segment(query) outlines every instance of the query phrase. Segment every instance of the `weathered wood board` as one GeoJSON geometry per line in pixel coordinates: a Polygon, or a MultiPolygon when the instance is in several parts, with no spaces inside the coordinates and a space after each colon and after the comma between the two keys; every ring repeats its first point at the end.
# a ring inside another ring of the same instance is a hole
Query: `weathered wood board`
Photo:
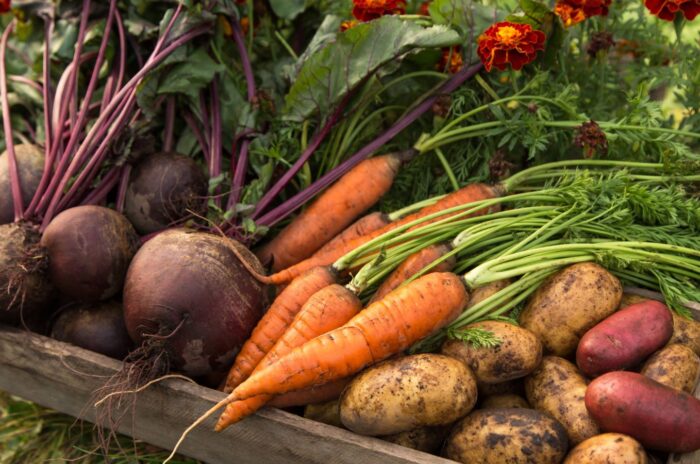
{"type": "MultiPolygon", "coordinates": [[[[190,434],[180,450],[182,454],[213,464],[224,463],[249,464],[273,463],[310,464],[350,464],[371,463],[394,464],[447,464],[451,461],[372,438],[362,437],[345,430],[312,421],[275,409],[266,409],[219,434],[213,432],[214,417],[190,434]]],[[[0,389],[50,408],[94,422],[95,416],[92,393],[120,368],[120,363],[107,357],[35,334],[0,326],[0,389]]],[[[120,432],[166,449],[171,449],[182,431],[202,413],[223,397],[223,393],[176,379],[168,379],[149,388],[138,394],[134,415],[128,414],[118,428],[120,432]]]]}

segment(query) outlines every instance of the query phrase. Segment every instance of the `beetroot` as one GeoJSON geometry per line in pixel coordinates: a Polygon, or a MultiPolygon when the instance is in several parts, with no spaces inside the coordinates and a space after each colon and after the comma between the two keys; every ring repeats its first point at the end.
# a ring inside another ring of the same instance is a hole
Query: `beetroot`
{"type": "MultiPolygon", "coordinates": [[[[17,164],[22,197],[24,208],[28,205],[34,194],[37,188],[44,170],[44,155],[42,150],[38,146],[30,144],[19,144],[14,147],[17,164]]],[[[6,224],[14,221],[13,199],[11,192],[9,173],[8,171],[7,152],[5,151],[0,156],[0,224],[6,224]]]]}
{"type": "Polygon", "coordinates": [[[207,181],[202,170],[193,159],[175,153],[161,152],[150,156],[139,163],[132,171],[125,199],[124,213],[140,234],[148,234],[165,228],[188,215],[188,210],[201,213],[205,204],[204,199],[207,193],[207,181]]]}
{"type": "Polygon", "coordinates": [[[120,360],[128,354],[132,347],[132,342],[127,332],[124,320],[122,304],[112,301],[108,301],[95,304],[81,304],[70,306],[63,310],[54,322],[51,332],[53,338],[120,360]]]}
{"type": "Polygon", "coordinates": [[[206,376],[213,382],[229,368],[243,342],[247,339],[266,306],[265,286],[253,278],[236,256],[235,249],[254,268],[262,272],[262,267],[251,252],[234,240],[204,233],[174,229],[160,234],[147,242],[135,256],[128,271],[124,289],[124,303],[126,323],[131,338],[139,345],[160,344],[160,350],[166,352],[170,367],[194,377],[206,376]]]}
{"type": "Polygon", "coordinates": [[[39,233],[28,225],[19,223],[0,225],[0,322],[15,325],[20,324],[42,332],[42,324],[47,318],[47,313],[54,295],[54,291],[45,274],[47,263],[46,252],[39,245],[39,233]]]}
{"type": "Polygon", "coordinates": [[[47,249],[49,260],[49,275],[52,282],[61,293],[75,300],[85,302],[95,302],[111,298],[121,291],[127,268],[138,246],[138,236],[131,225],[124,216],[113,210],[98,206],[79,206],[65,211],[54,218],[44,232],[40,243],[47,249]]]}

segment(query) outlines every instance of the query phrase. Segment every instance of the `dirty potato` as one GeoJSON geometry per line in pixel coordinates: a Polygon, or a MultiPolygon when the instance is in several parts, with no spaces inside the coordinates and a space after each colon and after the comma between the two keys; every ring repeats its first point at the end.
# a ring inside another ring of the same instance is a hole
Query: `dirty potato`
{"type": "Polygon", "coordinates": [[[501,290],[507,287],[512,281],[505,279],[504,280],[500,280],[489,283],[481,287],[476,288],[471,292],[469,302],[467,308],[468,309],[483,301],[497,293],[501,290]]]}
{"type": "Polygon", "coordinates": [[[340,399],[340,415],[343,425],[354,432],[364,435],[389,435],[415,429],[422,426],[434,426],[448,424],[464,416],[474,407],[477,397],[476,379],[471,371],[464,363],[446,356],[435,354],[421,354],[392,359],[369,368],[355,377],[345,390],[340,399]]]}
{"type": "Polygon", "coordinates": [[[671,344],[658,351],[647,360],[640,373],[656,381],[672,388],[692,394],[700,376],[700,358],[689,347],[679,344],[671,344]]]}
{"type": "Polygon", "coordinates": [[[504,463],[515,464],[535,463],[540,464],[559,464],[565,456],[568,447],[566,431],[556,420],[541,412],[529,409],[490,409],[474,411],[460,422],[453,430],[446,442],[443,455],[449,459],[468,464],[500,464],[504,463]]]}
{"type": "Polygon", "coordinates": [[[533,371],[541,361],[542,351],[542,345],[537,336],[531,332],[515,325],[500,321],[482,321],[465,326],[465,329],[478,329],[493,333],[496,338],[500,340],[500,345],[493,347],[476,347],[470,343],[457,340],[446,340],[441,349],[442,353],[460,360],[465,363],[471,368],[479,382],[488,383],[498,383],[522,377],[533,371]]]}
{"type": "Polygon", "coordinates": [[[581,336],[589,329],[610,315],[618,308],[622,295],[622,286],[618,279],[598,264],[586,262],[569,266],[551,277],[539,288],[528,302],[519,319],[521,326],[535,333],[542,341],[546,352],[564,357],[574,352],[581,336]]]}
{"type": "Polygon", "coordinates": [[[619,305],[618,309],[622,309],[633,304],[634,304],[650,300],[649,298],[641,296],[636,294],[628,293],[623,293],[623,295],[619,305]]]}
{"type": "Polygon", "coordinates": [[[690,319],[688,319],[673,312],[674,328],[673,334],[668,343],[671,344],[677,343],[685,345],[692,349],[700,357],[700,322],[690,319]]]}
{"type": "Polygon", "coordinates": [[[574,364],[562,358],[551,356],[545,356],[540,365],[532,374],[525,378],[525,387],[527,400],[532,407],[547,413],[551,415],[565,427],[571,444],[577,444],[601,432],[587,411],[584,400],[587,385],[585,380],[574,364]]]}
{"type": "Polygon", "coordinates": [[[429,427],[420,427],[416,429],[391,435],[380,437],[381,439],[406,447],[433,454],[439,452],[445,439],[450,431],[450,425],[445,426],[429,427]]]}
{"type": "Polygon", "coordinates": [[[316,421],[342,428],[343,426],[340,420],[339,407],[339,400],[335,400],[317,404],[310,404],[304,407],[304,417],[316,421]]]}
{"type": "Polygon", "coordinates": [[[503,394],[501,395],[496,395],[490,396],[483,400],[480,406],[480,409],[515,408],[530,408],[530,406],[522,396],[514,394],[503,394]]]}
{"type": "Polygon", "coordinates": [[[645,451],[640,443],[627,435],[615,433],[607,433],[595,436],[584,441],[571,450],[565,459],[564,464],[648,464],[648,459],[645,451]]]}

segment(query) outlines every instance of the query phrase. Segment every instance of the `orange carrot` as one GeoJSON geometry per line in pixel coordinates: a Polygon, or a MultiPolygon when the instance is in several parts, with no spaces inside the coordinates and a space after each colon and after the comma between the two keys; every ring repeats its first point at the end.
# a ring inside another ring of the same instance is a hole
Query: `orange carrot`
{"type": "MultiPolygon", "coordinates": [[[[270,281],[277,284],[288,282],[304,271],[315,266],[330,265],[347,253],[374,238],[398,227],[418,219],[459,205],[497,197],[501,193],[498,188],[479,183],[467,185],[461,189],[446,196],[434,204],[374,231],[368,234],[347,242],[344,247],[340,247],[323,253],[318,253],[290,267],[269,276],[270,281]]],[[[498,207],[483,208],[470,216],[482,215],[494,210],[498,207]]],[[[453,214],[441,216],[421,224],[420,227],[453,215],[453,214]]]]}
{"type": "Polygon", "coordinates": [[[279,408],[285,408],[304,405],[322,403],[337,399],[350,381],[353,379],[349,377],[330,382],[319,386],[297,391],[290,392],[282,395],[277,396],[267,403],[268,406],[279,408]]]}
{"type": "MultiPolygon", "coordinates": [[[[297,347],[318,336],[342,326],[358,313],[363,306],[357,296],[345,287],[337,284],[332,284],[320,290],[310,297],[291,323],[286,331],[255,368],[254,373],[272,364],[297,347]]],[[[272,395],[261,395],[228,404],[215,429],[219,431],[253,413],[262,407],[272,399],[272,395]]]]}
{"type": "Polygon", "coordinates": [[[389,216],[380,212],[373,212],[362,217],[349,226],[318,250],[316,253],[326,253],[333,249],[340,247],[345,247],[346,243],[357,238],[368,234],[388,225],[390,222],[389,216]]]}
{"type": "Polygon", "coordinates": [[[367,159],[356,166],[325,191],[305,210],[267,244],[257,251],[258,258],[264,263],[272,261],[272,270],[277,271],[289,267],[310,256],[350,224],[360,215],[375,204],[390,188],[402,162],[407,158],[407,153],[394,153],[367,159]]]}
{"type": "Polygon", "coordinates": [[[295,349],[275,363],[252,375],[229,395],[229,400],[240,400],[264,394],[277,395],[318,385],[349,376],[368,366],[406,349],[419,340],[433,333],[453,320],[467,304],[469,295],[460,277],[451,273],[432,273],[423,276],[389,294],[385,298],[370,305],[342,327],[315,338],[295,349]]]}
{"type": "Polygon", "coordinates": [[[336,278],[335,272],[330,267],[316,267],[310,269],[292,281],[277,297],[254,329],[250,337],[243,345],[227,377],[224,391],[228,393],[250,375],[258,364],[286,330],[296,315],[311,296],[319,290],[335,282],[336,278]]]}
{"type": "MultiPolygon", "coordinates": [[[[381,299],[390,292],[399,287],[402,283],[451,250],[450,246],[446,244],[437,244],[427,247],[411,255],[398,266],[383,282],[377,290],[370,301],[370,303],[381,299]]],[[[456,263],[456,258],[453,256],[434,267],[430,272],[444,272],[451,271],[456,263]]]]}

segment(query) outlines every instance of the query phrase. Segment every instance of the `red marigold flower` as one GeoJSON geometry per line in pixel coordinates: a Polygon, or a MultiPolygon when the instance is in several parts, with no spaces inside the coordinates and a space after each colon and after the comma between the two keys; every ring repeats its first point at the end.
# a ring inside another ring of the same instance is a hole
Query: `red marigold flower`
{"type": "Polygon", "coordinates": [[[454,47],[444,48],[442,50],[442,54],[440,60],[436,66],[439,71],[445,71],[445,70],[451,74],[455,74],[462,68],[463,64],[463,58],[459,47],[452,46],[454,47]]]}
{"type": "Polygon", "coordinates": [[[587,158],[591,158],[597,153],[603,156],[607,154],[608,150],[608,142],[605,134],[598,124],[595,121],[591,120],[584,123],[576,129],[576,134],[574,138],[574,144],[583,149],[584,156],[587,158]]]}
{"type": "Polygon", "coordinates": [[[488,72],[494,66],[500,70],[505,70],[508,63],[516,70],[520,70],[524,65],[533,61],[536,57],[537,51],[544,49],[545,34],[539,30],[533,30],[529,24],[519,24],[505,21],[496,23],[489,27],[478,39],[478,54],[488,72]]]}
{"type": "Polygon", "coordinates": [[[651,13],[664,20],[673,21],[676,15],[680,10],[687,20],[693,20],[700,12],[700,0],[645,0],[645,6],[651,13]]]}
{"type": "Polygon", "coordinates": [[[431,1],[425,1],[419,6],[418,13],[425,16],[429,16],[430,15],[429,11],[429,7],[431,3],[431,1]]]}
{"type": "Polygon", "coordinates": [[[9,12],[11,8],[11,0],[0,0],[0,14],[9,12]]]}
{"type": "Polygon", "coordinates": [[[353,0],[353,16],[357,19],[364,22],[379,18],[380,17],[385,15],[400,14],[405,14],[406,0],[353,0]]]}
{"type": "Polygon", "coordinates": [[[586,19],[595,16],[607,16],[609,7],[612,0],[557,0],[554,11],[562,20],[566,28],[581,22],[586,19]]]}
{"type": "Polygon", "coordinates": [[[340,27],[340,31],[343,32],[354,27],[358,25],[360,23],[356,20],[345,20],[347,21],[342,21],[340,27]]]}

